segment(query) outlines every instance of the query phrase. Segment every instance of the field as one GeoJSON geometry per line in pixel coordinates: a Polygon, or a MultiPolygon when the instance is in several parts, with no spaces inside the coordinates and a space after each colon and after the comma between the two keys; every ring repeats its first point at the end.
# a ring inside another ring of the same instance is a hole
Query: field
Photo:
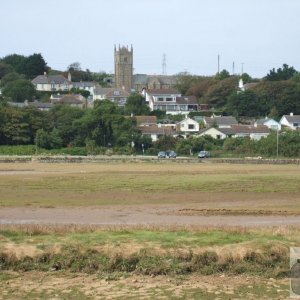
{"type": "Polygon", "coordinates": [[[4,163],[0,165],[0,274],[0,299],[112,299],[201,299],[285,299],[289,294],[289,247],[300,245],[300,171],[297,165],[244,165],[204,163],[188,164],[165,161],[161,163],[72,163],[66,164],[36,163],[4,163]]]}

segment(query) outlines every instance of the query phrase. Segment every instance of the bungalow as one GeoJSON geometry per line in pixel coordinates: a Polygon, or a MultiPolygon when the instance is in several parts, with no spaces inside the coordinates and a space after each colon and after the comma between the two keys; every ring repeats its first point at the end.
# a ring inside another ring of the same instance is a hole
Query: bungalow
{"type": "Polygon", "coordinates": [[[205,127],[212,127],[225,128],[229,128],[234,125],[237,125],[238,123],[236,119],[234,117],[230,116],[217,116],[213,115],[210,117],[204,117],[203,120],[205,127]]]}
{"type": "Polygon", "coordinates": [[[267,137],[270,133],[270,129],[266,126],[262,125],[256,126],[258,127],[253,126],[243,125],[234,125],[230,128],[216,128],[212,127],[204,129],[200,131],[199,136],[200,136],[208,135],[216,139],[224,139],[228,137],[234,137],[232,138],[241,137],[248,137],[253,140],[258,140],[264,137],[267,137]]]}
{"type": "Polygon", "coordinates": [[[156,125],[157,123],[157,117],[155,116],[134,116],[134,117],[136,121],[136,125],[139,126],[149,126],[156,125]]]}
{"type": "Polygon", "coordinates": [[[60,75],[47,75],[47,73],[44,73],[44,75],[40,75],[33,79],[32,82],[35,87],[37,91],[69,91],[73,86],[71,81],[71,77],[70,76],[67,80],[64,76],[60,75]]]}
{"type": "Polygon", "coordinates": [[[187,133],[194,133],[199,132],[199,123],[196,121],[190,118],[186,117],[185,119],[181,121],[176,124],[176,132],[187,133]]]}
{"type": "Polygon", "coordinates": [[[81,95],[77,95],[67,94],[66,95],[62,95],[59,99],[53,99],[50,101],[54,104],[59,104],[73,106],[71,107],[86,108],[87,106],[87,99],[81,95]]]}
{"type": "Polygon", "coordinates": [[[255,121],[254,126],[256,127],[260,125],[264,125],[268,127],[270,129],[275,130],[279,130],[280,132],[281,128],[281,124],[273,119],[269,118],[265,117],[267,118],[261,119],[259,119],[255,121]]]}
{"type": "Polygon", "coordinates": [[[161,136],[170,136],[174,134],[174,130],[170,127],[161,125],[159,124],[160,125],[143,126],[139,126],[138,128],[144,136],[150,136],[153,142],[157,141],[161,136]]]}
{"type": "Polygon", "coordinates": [[[284,126],[291,128],[293,130],[297,130],[295,129],[300,128],[300,115],[295,115],[292,113],[289,114],[291,115],[283,115],[280,121],[280,123],[283,127],[284,126]]]}

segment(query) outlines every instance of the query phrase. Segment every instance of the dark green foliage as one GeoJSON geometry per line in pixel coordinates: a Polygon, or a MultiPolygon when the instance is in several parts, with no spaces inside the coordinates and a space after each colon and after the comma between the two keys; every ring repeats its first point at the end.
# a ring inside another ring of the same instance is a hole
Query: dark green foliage
{"type": "Polygon", "coordinates": [[[15,54],[9,55],[1,59],[1,62],[11,66],[14,71],[20,74],[24,74],[28,79],[32,79],[38,75],[40,75],[47,71],[48,69],[47,65],[45,61],[40,53],[38,54],[34,53],[34,54],[27,57],[26,57],[22,55],[15,54]]]}
{"type": "Polygon", "coordinates": [[[19,80],[12,81],[7,83],[2,90],[3,96],[9,99],[14,102],[24,102],[22,101],[27,100],[31,101],[34,98],[35,94],[35,89],[33,85],[29,80],[23,79],[17,79],[19,80]]]}
{"type": "Polygon", "coordinates": [[[145,100],[143,96],[137,93],[132,93],[128,98],[125,107],[125,114],[129,115],[133,114],[134,115],[148,115],[150,111],[149,107],[146,105],[145,100]]]}
{"type": "Polygon", "coordinates": [[[262,116],[266,114],[268,111],[262,103],[256,94],[256,93],[251,90],[248,90],[244,92],[238,92],[240,93],[235,92],[228,98],[227,107],[226,112],[227,110],[227,113],[231,114],[237,117],[239,116],[256,117],[262,116]]]}
{"type": "Polygon", "coordinates": [[[226,70],[224,68],[221,72],[216,74],[215,77],[217,80],[222,80],[227,78],[230,77],[230,73],[226,70]]]}
{"type": "Polygon", "coordinates": [[[287,64],[283,64],[283,67],[276,70],[274,68],[271,70],[270,71],[265,78],[267,80],[272,81],[276,81],[287,80],[291,78],[295,75],[297,74],[297,72],[293,67],[289,67],[287,64]]]}

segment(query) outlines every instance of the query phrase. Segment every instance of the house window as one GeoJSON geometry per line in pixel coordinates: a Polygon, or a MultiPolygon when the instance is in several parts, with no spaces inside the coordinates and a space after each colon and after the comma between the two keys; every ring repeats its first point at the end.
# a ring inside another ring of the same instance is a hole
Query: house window
{"type": "Polygon", "coordinates": [[[158,99],[157,97],[157,101],[164,101],[164,98],[163,97],[159,97],[158,99]]]}
{"type": "Polygon", "coordinates": [[[300,123],[293,123],[294,128],[295,127],[299,127],[299,125],[300,123]]]}
{"type": "Polygon", "coordinates": [[[221,135],[216,135],[217,140],[218,139],[221,139],[221,135]]]}
{"type": "Polygon", "coordinates": [[[127,62],[127,57],[124,57],[124,62],[128,63],[127,62]]]}
{"type": "Polygon", "coordinates": [[[194,124],[188,124],[188,129],[191,130],[195,128],[194,124]]]}
{"type": "Polygon", "coordinates": [[[169,97],[168,98],[167,96],[166,101],[171,102],[173,101],[173,98],[169,97]]]}

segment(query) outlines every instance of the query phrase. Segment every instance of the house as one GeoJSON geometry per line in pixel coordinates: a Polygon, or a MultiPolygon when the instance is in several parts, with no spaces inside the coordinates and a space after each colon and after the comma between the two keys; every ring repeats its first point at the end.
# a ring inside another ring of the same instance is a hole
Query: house
{"type": "Polygon", "coordinates": [[[275,130],[279,130],[280,132],[281,128],[281,124],[273,119],[269,118],[265,117],[267,118],[261,119],[259,119],[255,121],[254,126],[264,125],[268,127],[270,129],[275,130]]]}
{"type": "Polygon", "coordinates": [[[58,99],[53,99],[50,101],[54,104],[58,104],[67,105],[74,107],[77,107],[82,109],[87,107],[87,99],[81,95],[79,94],[74,94],[76,95],[70,94],[65,94],[67,95],[63,95],[58,99]]]}
{"type": "Polygon", "coordinates": [[[126,103],[128,98],[130,95],[130,93],[122,89],[96,87],[94,90],[94,101],[97,100],[109,100],[115,103],[119,106],[125,106],[126,103]]]}
{"type": "Polygon", "coordinates": [[[204,117],[203,120],[205,127],[212,127],[225,128],[229,128],[234,125],[237,125],[238,123],[236,119],[234,117],[230,116],[217,116],[213,115],[210,117],[204,117]]]}
{"type": "Polygon", "coordinates": [[[20,103],[16,102],[8,102],[7,104],[10,106],[16,107],[20,108],[29,107],[29,106],[37,108],[37,109],[42,111],[46,111],[50,110],[53,106],[53,104],[52,103],[40,102],[36,100],[32,102],[27,101],[29,100],[24,100],[26,101],[20,103]]]}
{"type": "Polygon", "coordinates": [[[144,89],[169,89],[174,87],[178,82],[179,77],[178,76],[158,75],[134,74],[136,75],[133,75],[133,89],[139,92],[140,92],[144,89]]]}
{"type": "Polygon", "coordinates": [[[74,82],[72,83],[73,87],[73,88],[89,91],[91,96],[92,96],[92,99],[94,99],[94,90],[97,85],[97,83],[93,82],[85,81],[81,81],[79,82],[74,82]]]}
{"type": "Polygon", "coordinates": [[[71,79],[70,75],[68,79],[61,75],[47,75],[47,73],[44,73],[44,75],[40,75],[33,79],[32,82],[35,87],[37,91],[69,91],[73,86],[72,81],[71,83],[71,79]]]}
{"type": "Polygon", "coordinates": [[[181,96],[180,92],[175,89],[157,89],[153,90],[145,90],[143,94],[145,95],[146,102],[149,106],[151,111],[156,110],[160,110],[164,111],[168,114],[176,115],[179,114],[187,114],[192,111],[198,111],[198,107],[199,105],[195,96],[181,96]]]}
{"type": "Polygon", "coordinates": [[[295,115],[292,113],[289,114],[291,115],[283,115],[280,121],[280,124],[283,126],[289,127],[290,129],[295,130],[299,128],[300,128],[300,115],[295,115]]]}
{"type": "Polygon", "coordinates": [[[158,140],[161,136],[170,136],[174,134],[175,133],[173,129],[170,127],[159,124],[160,125],[143,126],[139,126],[138,128],[144,136],[150,136],[152,141],[154,142],[158,140]]]}
{"type": "Polygon", "coordinates": [[[187,133],[194,133],[199,132],[199,123],[196,121],[190,118],[186,117],[185,119],[181,121],[176,124],[176,132],[187,133]]]}
{"type": "Polygon", "coordinates": [[[157,117],[155,116],[134,116],[134,117],[136,121],[136,125],[139,126],[149,126],[156,125],[157,123],[157,117]]]}
{"type": "Polygon", "coordinates": [[[216,128],[212,127],[204,129],[199,132],[199,136],[201,136],[208,135],[216,139],[223,139],[229,137],[237,138],[238,137],[248,137],[253,140],[260,140],[261,138],[266,137],[270,134],[270,130],[267,126],[263,125],[256,126],[246,125],[234,125],[229,128],[216,128]]]}

